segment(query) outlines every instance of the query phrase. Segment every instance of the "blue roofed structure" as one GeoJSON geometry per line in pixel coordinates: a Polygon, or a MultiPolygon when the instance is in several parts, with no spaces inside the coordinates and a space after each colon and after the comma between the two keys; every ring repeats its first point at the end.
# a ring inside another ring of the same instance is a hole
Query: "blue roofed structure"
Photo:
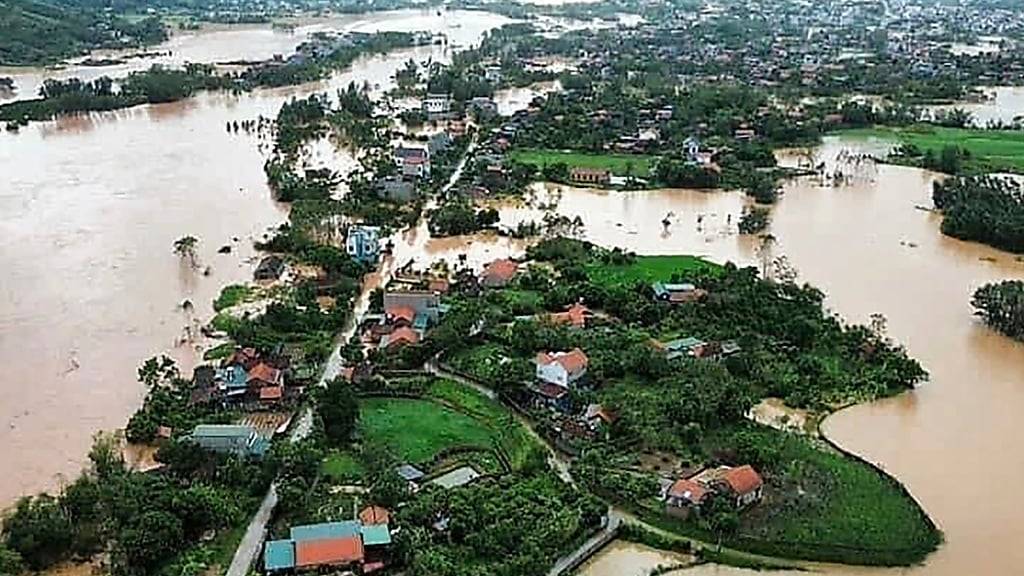
{"type": "Polygon", "coordinates": [[[334,522],[297,526],[292,527],[290,533],[291,539],[296,542],[310,540],[320,540],[346,538],[357,536],[361,533],[361,523],[358,521],[344,521],[340,522],[334,522]]]}
{"type": "Polygon", "coordinates": [[[388,524],[377,524],[375,525],[362,525],[362,537],[364,546],[389,545],[392,541],[388,524]]]}
{"type": "Polygon", "coordinates": [[[266,571],[271,572],[289,570],[295,567],[295,553],[294,542],[290,540],[276,540],[267,542],[264,548],[264,567],[266,571]]]}
{"type": "Polygon", "coordinates": [[[235,364],[224,368],[218,369],[216,375],[216,380],[223,389],[229,394],[237,391],[244,392],[248,386],[248,375],[245,369],[240,365],[235,364]]]}

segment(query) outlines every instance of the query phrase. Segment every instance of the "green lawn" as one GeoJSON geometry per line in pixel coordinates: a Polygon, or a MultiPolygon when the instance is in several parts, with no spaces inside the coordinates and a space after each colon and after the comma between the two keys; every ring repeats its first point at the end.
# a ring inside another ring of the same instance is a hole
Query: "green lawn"
{"type": "Polygon", "coordinates": [[[923,150],[932,150],[938,154],[944,146],[954,145],[968,150],[974,158],[978,171],[997,171],[1024,172],[1024,133],[1016,131],[996,130],[962,129],[924,125],[905,128],[881,127],[843,131],[842,134],[854,137],[872,137],[895,140],[908,144],[912,144],[923,150]]]}
{"type": "Polygon", "coordinates": [[[427,400],[380,398],[368,398],[360,401],[360,431],[364,439],[382,442],[392,450],[400,460],[417,463],[427,461],[445,449],[456,446],[475,446],[485,449],[492,448],[494,436],[492,430],[484,423],[469,416],[427,400]]]}
{"type": "Polygon", "coordinates": [[[607,169],[617,176],[627,176],[627,168],[631,163],[633,168],[632,175],[641,178],[648,178],[658,159],[656,156],[627,154],[591,154],[579,152],[544,149],[522,149],[513,151],[509,154],[514,160],[539,167],[557,163],[563,163],[570,167],[597,168],[607,169]]]}
{"type": "Polygon", "coordinates": [[[363,465],[355,456],[348,452],[332,451],[324,460],[321,469],[324,475],[337,482],[352,482],[360,479],[363,475],[365,471],[363,465]]]}
{"type": "Polygon", "coordinates": [[[718,269],[717,265],[706,261],[696,256],[682,255],[672,255],[668,256],[638,256],[632,264],[620,266],[591,262],[585,265],[588,275],[593,282],[607,286],[626,284],[632,284],[636,282],[667,282],[671,280],[674,273],[688,273],[697,272],[703,269],[711,270],[718,269]]]}
{"type": "Polygon", "coordinates": [[[494,437],[506,454],[513,469],[518,469],[528,461],[532,453],[540,448],[537,442],[505,406],[467,386],[447,380],[437,380],[428,391],[429,396],[440,399],[470,414],[494,430],[494,437]]]}

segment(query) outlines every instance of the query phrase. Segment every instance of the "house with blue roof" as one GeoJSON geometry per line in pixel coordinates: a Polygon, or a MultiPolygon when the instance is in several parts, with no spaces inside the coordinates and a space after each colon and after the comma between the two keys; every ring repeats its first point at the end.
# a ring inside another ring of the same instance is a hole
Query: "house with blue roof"
{"type": "Polygon", "coordinates": [[[248,389],[248,373],[242,365],[238,364],[233,364],[222,368],[217,369],[215,380],[220,391],[227,396],[235,396],[245,394],[248,389]]]}
{"type": "Polygon", "coordinates": [[[706,294],[706,291],[688,283],[675,284],[656,282],[651,285],[655,300],[673,303],[690,302],[698,300],[706,294]]]}
{"type": "Polygon", "coordinates": [[[663,347],[666,353],[666,358],[669,360],[684,356],[696,356],[698,351],[707,344],[698,338],[691,337],[686,337],[664,343],[663,347]]]}
{"type": "Polygon", "coordinates": [[[362,525],[361,530],[364,547],[371,546],[383,546],[391,544],[392,540],[388,524],[376,524],[374,525],[362,525]]]}
{"type": "Polygon", "coordinates": [[[295,526],[291,528],[290,533],[291,539],[295,542],[309,540],[322,540],[353,537],[361,534],[361,523],[355,519],[350,521],[332,522],[307,525],[295,526]]]}
{"type": "Polygon", "coordinates": [[[275,540],[266,542],[264,549],[264,567],[267,572],[276,572],[295,569],[295,548],[293,540],[275,540]]]}

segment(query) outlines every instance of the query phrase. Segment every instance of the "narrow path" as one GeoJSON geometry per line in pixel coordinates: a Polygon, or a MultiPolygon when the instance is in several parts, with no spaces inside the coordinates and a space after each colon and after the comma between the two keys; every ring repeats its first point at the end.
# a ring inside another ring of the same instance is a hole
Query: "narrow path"
{"type": "MultiPolygon", "coordinates": [[[[384,287],[397,271],[396,263],[403,260],[398,252],[406,253],[411,256],[421,252],[430,236],[427,227],[427,214],[436,204],[436,197],[424,207],[420,220],[415,227],[403,233],[404,242],[396,245],[396,252],[382,263],[380,271],[367,277],[364,281],[360,295],[356,300],[348,321],[337,337],[332,352],[324,366],[324,370],[318,383],[322,387],[337,377],[344,365],[341,349],[355,333],[359,324],[369,308],[370,293],[378,286],[384,287]]],[[[266,535],[266,529],[278,501],[275,482],[270,487],[257,512],[250,522],[228,569],[225,576],[246,576],[256,559],[266,535]]],[[[289,435],[289,440],[294,443],[308,437],[313,427],[313,415],[311,406],[306,406],[298,417],[289,435]]],[[[469,158],[476,146],[475,138],[469,145],[449,180],[441,190],[439,196],[450,190],[460,179],[469,158]]]]}

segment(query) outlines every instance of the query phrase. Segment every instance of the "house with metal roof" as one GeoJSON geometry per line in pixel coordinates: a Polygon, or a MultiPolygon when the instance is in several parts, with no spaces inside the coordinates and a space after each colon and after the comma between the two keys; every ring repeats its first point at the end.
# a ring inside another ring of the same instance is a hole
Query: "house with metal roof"
{"type": "Polygon", "coordinates": [[[267,572],[274,572],[293,569],[295,566],[295,548],[293,540],[275,540],[266,542],[264,549],[264,567],[267,572]]]}
{"type": "Polygon", "coordinates": [[[364,525],[360,528],[364,547],[375,546],[384,546],[392,543],[389,524],[377,524],[373,525],[364,525]]]}
{"type": "Polygon", "coordinates": [[[345,538],[359,535],[361,526],[360,521],[347,521],[323,523],[309,525],[293,526],[290,531],[291,539],[297,542],[307,540],[316,540],[336,538],[345,538]]]}
{"type": "Polygon", "coordinates": [[[206,450],[243,456],[262,456],[269,446],[269,440],[259,435],[253,426],[243,425],[198,425],[193,430],[190,436],[190,440],[206,450]]]}

